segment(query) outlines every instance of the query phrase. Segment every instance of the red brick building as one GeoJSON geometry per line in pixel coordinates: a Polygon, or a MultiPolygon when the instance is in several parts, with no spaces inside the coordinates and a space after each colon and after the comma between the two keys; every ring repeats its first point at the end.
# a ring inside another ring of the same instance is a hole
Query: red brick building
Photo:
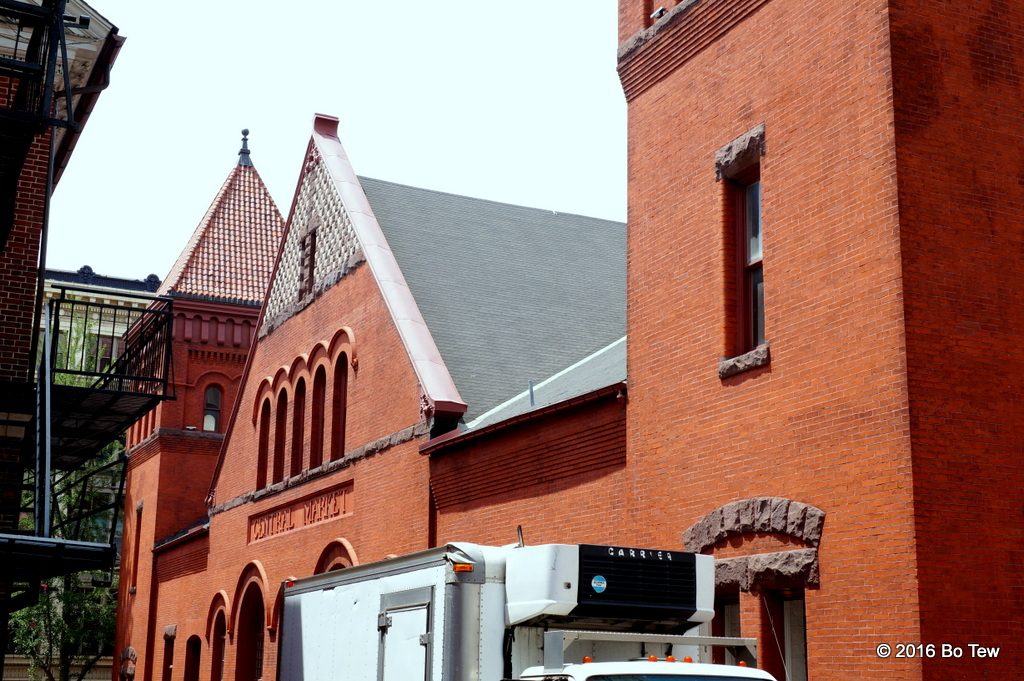
{"type": "MultiPolygon", "coordinates": [[[[178,401],[162,405],[132,430],[117,648],[146,679],[254,679],[274,675],[281,581],[429,547],[450,539],[509,542],[521,523],[530,541],[557,540],[570,530],[575,538],[597,541],[608,536],[594,520],[622,475],[625,459],[624,226],[618,223],[461,197],[356,176],[337,137],[337,119],[317,116],[273,273],[244,372],[240,365],[247,343],[226,344],[192,312],[193,295],[224,299],[222,267],[244,274],[247,260],[238,243],[210,236],[209,215],[163,286],[175,299],[175,365],[178,401]],[[223,387],[224,436],[202,432],[204,391],[211,381],[223,387]],[[561,518],[566,502],[590,509],[574,525],[561,518]],[[200,281],[194,292],[179,284],[179,270],[200,281]],[[531,498],[550,507],[541,516],[531,498]]],[[[249,205],[249,192],[226,188],[213,205],[249,205]]],[[[253,215],[237,215],[238,236],[251,232],[253,215]]],[[[266,243],[280,236],[257,228],[266,243]]]]}
{"type": "Polygon", "coordinates": [[[996,0],[956,4],[907,0],[621,2],[619,68],[629,115],[629,405],[627,468],[633,480],[659,480],[629,499],[631,523],[641,544],[672,544],[683,534],[687,548],[716,555],[726,629],[760,638],[761,664],[782,678],[784,658],[792,678],[980,679],[1021,677],[1024,634],[1022,567],[1022,410],[1024,303],[1020,258],[1024,196],[1021,117],[1024,5],[996,0]],[[900,643],[936,644],[935,658],[925,653],[897,659],[900,643]],[[1002,648],[999,659],[971,659],[970,643],[1002,648]],[[963,647],[964,659],[940,659],[942,642],[963,647]],[[875,654],[881,642],[893,646],[889,659],[875,654]]]}
{"type": "Polygon", "coordinates": [[[154,540],[201,526],[206,517],[206,493],[227,422],[237,396],[238,385],[285,223],[251,160],[245,136],[239,159],[158,291],[174,301],[173,354],[175,400],[161,404],[130,428],[125,439],[129,458],[126,487],[117,635],[119,653],[132,646],[115,667],[129,668],[133,655],[141,667],[145,663],[145,678],[152,678],[151,613],[159,595],[161,556],[153,551],[154,540]]]}
{"type": "MultiPolygon", "coordinates": [[[[691,0],[674,4],[621,0],[619,71],[629,107],[630,227],[624,244],[621,226],[431,192],[356,176],[341,147],[333,118],[316,118],[272,280],[217,461],[186,467],[213,479],[204,491],[193,479],[175,521],[124,535],[153,560],[146,576],[121,583],[148,593],[123,620],[119,645],[136,647],[147,678],[245,680],[275,673],[280,581],[456,540],[507,543],[521,523],[529,540],[684,547],[718,557],[718,632],[757,637],[760,664],[781,679],[974,679],[1019,677],[1024,639],[1020,451],[1023,301],[1019,262],[1024,198],[1020,175],[1022,10],[1001,0],[955,5],[902,1],[691,0]],[[628,420],[620,283],[623,251],[628,254],[628,420]],[[1001,648],[998,660],[975,658],[969,644],[1001,648]],[[962,650],[961,658],[942,658],[943,642],[962,650]]],[[[169,460],[170,493],[188,477],[169,460]]],[[[156,488],[138,488],[144,518],[156,488]]]]}

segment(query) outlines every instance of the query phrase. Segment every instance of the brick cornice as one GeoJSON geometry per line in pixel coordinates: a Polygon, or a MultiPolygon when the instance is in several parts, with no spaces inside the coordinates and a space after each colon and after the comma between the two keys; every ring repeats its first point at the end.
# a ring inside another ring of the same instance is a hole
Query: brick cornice
{"type": "Polygon", "coordinates": [[[626,100],[631,100],[670,74],[687,61],[702,51],[769,1],[766,0],[687,0],[677,5],[653,25],[635,34],[620,46],[618,57],[618,70],[626,100]]]}

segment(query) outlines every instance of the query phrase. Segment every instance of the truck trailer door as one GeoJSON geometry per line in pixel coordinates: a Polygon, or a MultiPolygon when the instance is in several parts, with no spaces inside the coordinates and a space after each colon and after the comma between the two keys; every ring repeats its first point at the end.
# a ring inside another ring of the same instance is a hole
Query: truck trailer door
{"type": "Polygon", "coordinates": [[[378,681],[429,681],[432,651],[432,636],[430,622],[433,599],[432,586],[406,591],[382,595],[378,626],[380,633],[378,681]]]}

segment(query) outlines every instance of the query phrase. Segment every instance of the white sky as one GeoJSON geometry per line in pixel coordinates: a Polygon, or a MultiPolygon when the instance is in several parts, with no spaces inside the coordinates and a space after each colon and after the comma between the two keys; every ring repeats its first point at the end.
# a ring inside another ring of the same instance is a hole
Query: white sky
{"type": "Polygon", "coordinates": [[[227,0],[156,3],[133,0],[89,0],[127,39],[113,68],[111,85],[100,97],[53,198],[47,267],[76,270],[86,263],[102,274],[142,278],[152,272],[163,278],[237,160],[241,128],[249,128],[253,161],[286,218],[315,112],[339,116],[341,139],[358,174],[442,191],[625,221],[626,159],[625,103],[615,70],[617,0],[522,0],[513,3],[460,0],[343,0],[297,3],[227,0]]]}

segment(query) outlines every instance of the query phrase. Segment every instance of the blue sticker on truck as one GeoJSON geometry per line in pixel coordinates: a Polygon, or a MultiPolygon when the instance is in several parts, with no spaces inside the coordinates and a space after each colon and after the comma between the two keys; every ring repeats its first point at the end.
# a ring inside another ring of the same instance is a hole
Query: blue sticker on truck
{"type": "Polygon", "coordinates": [[[598,594],[602,593],[606,590],[607,586],[607,581],[604,577],[600,575],[595,575],[591,581],[591,585],[593,590],[598,594]]]}

